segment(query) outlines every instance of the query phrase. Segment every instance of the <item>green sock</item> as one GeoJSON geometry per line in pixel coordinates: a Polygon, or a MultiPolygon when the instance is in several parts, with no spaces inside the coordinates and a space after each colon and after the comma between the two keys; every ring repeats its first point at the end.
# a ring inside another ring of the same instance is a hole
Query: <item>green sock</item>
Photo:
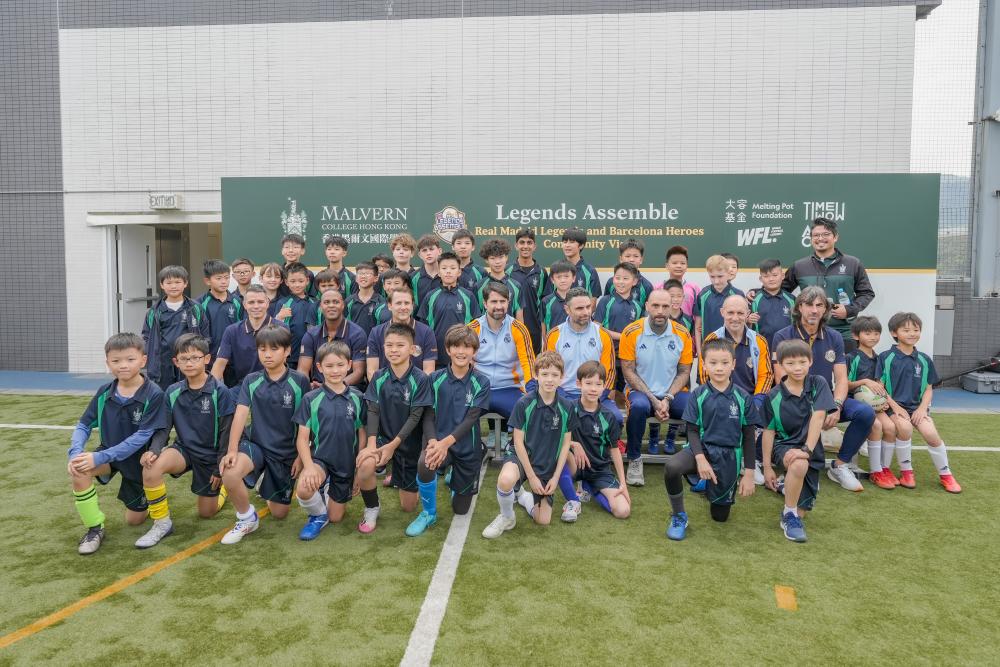
{"type": "Polygon", "coordinates": [[[100,511],[97,495],[96,485],[92,484],[88,489],[81,491],[74,491],[75,501],[76,508],[85,527],[89,528],[102,526],[105,520],[105,515],[100,511]]]}

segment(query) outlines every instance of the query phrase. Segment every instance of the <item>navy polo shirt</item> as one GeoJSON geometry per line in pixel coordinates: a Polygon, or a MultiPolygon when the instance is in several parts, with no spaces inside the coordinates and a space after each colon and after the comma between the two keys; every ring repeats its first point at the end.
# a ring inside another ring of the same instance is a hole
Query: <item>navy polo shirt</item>
{"type": "Polygon", "coordinates": [[[731,381],[725,391],[720,391],[709,381],[693,389],[682,417],[684,421],[698,428],[702,442],[711,446],[737,448],[743,446],[742,437],[743,427],[753,422],[752,401],[749,393],[731,381]]]}
{"type": "Polygon", "coordinates": [[[809,344],[812,350],[813,358],[809,373],[824,378],[829,386],[833,386],[833,373],[835,364],[846,364],[843,339],[840,333],[827,326],[823,326],[817,333],[815,337],[811,336],[802,329],[793,325],[778,331],[774,337],[774,346],[772,350],[773,359],[777,360],[777,349],[780,343],[785,340],[799,339],[809,344]]]}
{"type": "MultiPolygon", "coordinates": [[[[441,281],[438,275],[431,276],[422,266],[411,279],[414,297],[414,303],[418,308],[420,304],[432,290],[441,287],[441,281]]],[[[459,282],[461,285],[461,277],[459,282]]]]}
{"type": "MultiPolygon", "coordinates": [[[[92,429],[99,429],[100,444],[97,451],[108,449],[119,445],[130,436],[143,429],[155,431],[166,427],[166,417],[163,402],[163,392],[157,384],[146,379],[133,396],[123,399],[117,396],[118,383],[117,379],[102,386],[94,395],[79,421],[92,429]]],[[[132,457],[144,450],[145,446],[131,455],[132,457]]],[[[95,459],[95,466],[105,463],[95,459]]]]}
{"type": "Polygon", "coordinates": [[[241,302],[233,297],[231,293],[227,295],[227,300],[221,301],[215,297],[208,291],[197,300],[208,320],[210,340],[210,354],[215,356],[220,345],[225,329],[229,326],[244,319],[246,315],[241,302]]]}
{"type": "Polygon", "coordinates": [[[473,293],[462,287],[451,288],[442,287],[431,291],[419,307],[417,318],[427,324],[435,333],[437,345],[437,354],[439,365],[443,366],[449,362],[444,343],[445,336],[449,328],[457,324],[467,324],[481,315],[477,301],[473,293]]]}
{"type": "MultiPolygon", "coordinates": [[[[418,368],[422,368],[424,361],[436,361],[438,357],[438,346],[434,333],[426,324],[411,319],[410,325],[415,329],[415,348],[412,361],[418,368]]],[[[375,326],[368,337],[367,350],[367,358],[379,358],[379,368],[386,368],[389,364],[384,354],[384,346],[385,332],[391,324],[391,320],[375,326]]]]}
{"type": "Polygon", "coordinates": [[[546,270],[536,262],[527,268],[520,266],[516,261],[506,268],[507,275],[520,286],[522,294],[522,305],[524,312],[524,323],[531,331],[540,331],[541,325],[540,309],[542,300],[552,291],[552,284],[546,270]]]}
{"type": "MultiPolygon", "coordinates": [[[[640,307],[644,307],[649,295],[653,290],[652,283],[640,273],[638,283],[631,289],[631,299],[637,303],[640,307]]],[[[613,282],[613,276],[605,282],[604,293],[605,296],[610,296],[616,293],[613,282]]]]}
{"type": "Polygon", "coordinates": [[[303,338],[300,353],[300,357],[309,357],[314,359],[310,378],[321,383],[325,382],[323,374],[319,371],[319,364],[315,363],[316,353],[323,344],[334,341],[341,341],[347,344],[351,351],[351,362],[365,361],[366,357],[368,337],[360,326],[343,318],[341,324],[331,338],[325,320],[320,326],[312,327],[307,331],[303,338]]]}
{"type": "Polygon", "coordinates": [[[544,298],[541,308],[540,317],[541,321],[549,331],[565,322],[567,318],[565,310],[565,298],[560,296],[556,291],[544,298]]]}
{"type": "Polygon", "coordinates": [[[791,311],[794,304],[794,297],[788,292],[781,290],[775,295],[771,295],[762,288],[756,294],[751,304],[751,313],[759,313],[760,320],[751,326],[767,340],[769,346],[771,345],[775,334],[778,331],[791,325],[791,311]]]}
{"type": "Polygon", "coordinates": [[[519,398],[513,409],[508,424],[513,428],[523,431],[525,447],[535,474],[544,481],[548,481],[554,474],[565,434],[576,430],[579,425],[573,403],[557,394],[551,404],[546,404],[539,395],[536,389],[519,398]]]}
{"type": "Polygon", "coordinates": [[[391,314],[388,310],[386,299],[382,295],[374,293],[368,301],[363,301],[356,293],[350,296],[345,305],[345,316],[351,321],[360,326],[367,336],[375,326],[391,319],[391,314]]]}
{"type": "Polygon", "coordinates": [[[342,266],[338,273],[338,277],[340,286],[340,291],[346,298],[357,292],[359,288],[357,284],[356,275],[345,266],[342,266]]]}
{"type": "Polygon", "coordinates": [[[601,297],[601,288],[599,280],[599,275],[596,269],[584,260],[581,255],[580,259],[576,264],[576,277],[573,286],[582,288],[586,290],[595,298],[601,297]]]}
{"type": "Polygon", "coordinates": [[[343,393],[337,393],[325,385],[307,393],[293,417],[295,423],[308,429],[313,458],[323,462],[331,474],[344,478],[352,478],[355,472],[355,462],[359,447],[358,430],[362,427],[365,416],[363,395],[353,387],[347,387],[343,393]]]}
{"type": "Polygon", "coordinates": [[[228,443],[219,443],[220,428],[222,418],[233,414],[235,410],[235,402],[230,391],[220,382],[209,375],[207,380],[201,388],[196,390],[190,388],[186,379],[170,386],[165,393],[166,428],[173,426],[176,432],[175,442],[201,460],[214,464],[218,459],[219,453],[227,448],[228,443]]]}
{"type": "Polygon", "coordinates": [[[894,344],[890,349],[879,354],[876,373],[895,402],[908,411],[914,411],[919,405],[928,386],[936,384],[940,381],[933,361],[930,356],[914,348],[912,354],[906,355],[894,344]]]}
{"type": "Polygon", "coordinates": [[[582,403],[578,401],[573,406],[578,425],[572,432],[572,439],[582,445],[591,463],[592,469],[606,468],[611,462],[611,450],[617,448],[617,443],[621,435],[621,426],[613,413],[604,405],[599,403],[596,411],[590,412],[583,407],[582,403]]]}
{"type": "Polygon", "coordinates": [[[291,462],[296,456],[296,427],[292,419],[304,396],[311,388],[308,377],[294,370],[289,369],[276,381],[272,381],[265,371],[257,371],[247,376],[241,385],[236,405],[249,406],[252,423],[245,432],[243,437],[258,445],[271,456],[291,462]]]}
{"type": "MultiPolygon", "coordinates": [[[[642,306],[632,298],[624,299],[616,293],[612,295],[600,297],[592,319],[599,323],[606,329],[620,333],[631,323],[641,318],[644,312],[642,306]]],[[[617,350],[617,340],[615,346],[617,350]]]]}
{"type": "Polygon", "coordinates": [[[461,269],[461,273],[457,284],[473,293],[482,279],[486,275],[486,271],[481,267],[477,266],[474,262],[471,262],[461,269]]]}
{"type": "Polygon", "coordinates": [[[693,312],[694,316],[702,317],[702,340],[709,333],[716,330],[724,325],[724,319],[720,310],[726,298],[733,295],[745,296],[743,292],[729,283],[722,291],[718,291],[710,284],[700,291],[695,301],[693,312]]]}
{"type": "Polygon", "coordinates": [[[848,380],[854,382],[866,379],[872,380],[876,380],[880,377],[876,374],[877,366],[878,356],[869,357],[859,349],[848,354],[846,358],[847,362],[848,380]]]}
{"type": "Polygon", "coordinates": [[[283,322],[267,315],[259,329],[252,329],[249,319],[230,325],[223,334],[217,355],[218,358],[227,359],[228,367],[233,369],[236,384],[240,384],[248,374],[263,369],[258,356],[255,336],[260,329],[272,323],[287,328],[283,322]]]}
{"type": "MultiPolygon", "coordinates": [[[[379,410],[379,432],[375,434],[368,433],[368,437],[375,435],[378,445],[386,443],[396,437],[409,417],[412,408],[431,406],[433,402],[428,376],[411,363],[406,371],[398,378],[388,366],[377,371],[369,384],[364,397],[370,403],[375,403],[379,410]]],[[[400,444],[399,451],[414,456],[418,455],[422,445],[422,434],[419,426],[412,431],[407,439],[400,444]]]]}
{"type": "Polygon", "coordinates": [[[682,311],[677,317],[670,317],[671,320],[680,324],[686,328],[693,336],[694,329],[693,318],[682,311]]]}
{"type": "Polygon", "coordinates": [[[278,311],[287,306],[291,308],[291,315],[283,320],[292,333],[292,342],[291,353],[288,359],[288,363],[293,366],[297,363],[301,346],[302,339],[309,327],[317,324],[321,315],[316,300],[310,297],[300,298],[289,294],[277,300],[279,304],[278,311]]]}
{"type": "MultiPolygon", "coordinates": [[[[486,375],[471,368],[462,378],[455,377],[450,365],[434,372],[429,379],[435,413],[436,439],[442,439],[453,433],[466,416],[469,409],[478,408],[485,412],[489,409],[490,397],[490,383],[486,375]]],[[[477,453],[481,445],[478,419],[467,434],[450,448],[456,455],[467,458],[477,453]]]]}
{"type": "Polygon", "coordinates": [[[480,282],[476,289],[475,294],[478,306],[481,313],[485,312],[485,303],[484,292],[487,285],[491,282],[497,282],[506,286],[510,293],[508,308],[508,314],[514,316],[518,309],[524,309],[524,295],[520,285],[517,281],[506,275],[499,279],[487,275],[480,282]]]}
{"type": "Polygon", "coordinates": [[[756,425],[762,428],[775,431],[775,444],[800,446],[805,445],[809,425],[813,412],[818,411],[829,413],[837,409],[830,387],[824,378],[816,375],[808,375],[804,382],[802,395],[797,396],[788,391],[785,381],[780,383],[769,391],[766,400],[758,411],[756,425]]]}

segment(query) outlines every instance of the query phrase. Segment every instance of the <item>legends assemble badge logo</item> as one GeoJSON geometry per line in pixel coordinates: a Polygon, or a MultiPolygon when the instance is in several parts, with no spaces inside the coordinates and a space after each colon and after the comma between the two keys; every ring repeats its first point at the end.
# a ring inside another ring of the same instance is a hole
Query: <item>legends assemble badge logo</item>
{"type": "Polygon", "coordinates": [[[283,211],[280,215],[280,224],[284,235],[293,234],[301,235],[306,240],[306,230],[308,222],[305,210],[299,211],[297,207],[297,201],[288,198],[290,205],[289,211],[283,211]]]}
{"type": "Polygon", "coordinates": [[[436,213],[433,228],[434,233],[442,240],[450,245],[455,233],[462,229],[467,229],[466,218],[466,214],[455,207],[456,206],[448,205],[436,213]]]}

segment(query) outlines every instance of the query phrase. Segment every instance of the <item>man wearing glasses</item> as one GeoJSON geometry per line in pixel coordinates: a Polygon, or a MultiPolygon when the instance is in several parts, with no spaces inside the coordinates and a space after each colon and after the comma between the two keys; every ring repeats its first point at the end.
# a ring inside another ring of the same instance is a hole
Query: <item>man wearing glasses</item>
{"type": "Polygon", "coordinates": [[[844,254],[836,246],[838,238],[836,221],[821,217],[812,221],[810,237],[814,254],[798,260],[786,271],[781,288],[789,292],[814,285],[823,288],[831,305],[831,317],[827,325],[842,334],[846,354],[856,350],[857,344],[850,333],[851,321],[872,302],[875,294],[864,266],[858,258],[844,254]]]}

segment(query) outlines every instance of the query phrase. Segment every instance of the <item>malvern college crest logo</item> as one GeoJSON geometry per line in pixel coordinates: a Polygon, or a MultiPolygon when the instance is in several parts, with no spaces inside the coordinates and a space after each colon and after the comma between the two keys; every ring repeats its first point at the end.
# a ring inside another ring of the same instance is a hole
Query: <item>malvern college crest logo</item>
{"type": "Polygon", "coordinates": [[[450,244],[456,231],[467,228],[465,213],[457,209],[455,206],[448,205],[436,213],[433,228],[434,233],[442,240],[450,244]]]}
{"type": "Polygon", "coordinates": [[[297,234],[306,239],[307,215],[305,211],[299,211],[297,207],[297,201],[287,198],[290,203],[290,207],[288,212],[282,211],[280,218],[280,223],[282,228],[283,234],[297,234]]]}

